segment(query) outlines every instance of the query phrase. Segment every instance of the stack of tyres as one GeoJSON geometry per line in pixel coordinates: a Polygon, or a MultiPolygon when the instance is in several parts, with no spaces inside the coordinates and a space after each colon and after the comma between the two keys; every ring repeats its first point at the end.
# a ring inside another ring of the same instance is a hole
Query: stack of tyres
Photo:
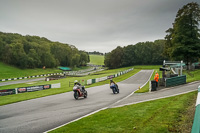
{"type": "Polygon", "coordinates": [[[157,88],[156,84],[157,84],[155,80],[152,80],[151,83],[151,91],[156,91],[157,89],[155,88],[157,88]]]}

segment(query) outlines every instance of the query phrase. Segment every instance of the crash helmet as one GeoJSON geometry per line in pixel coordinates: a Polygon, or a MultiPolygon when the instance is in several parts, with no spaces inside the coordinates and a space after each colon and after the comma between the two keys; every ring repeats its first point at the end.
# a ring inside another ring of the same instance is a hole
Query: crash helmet
{"type": "Polygon", "coordinates": [[[78,80],[75,80],[74,83],[78,83],[78,80]]]}

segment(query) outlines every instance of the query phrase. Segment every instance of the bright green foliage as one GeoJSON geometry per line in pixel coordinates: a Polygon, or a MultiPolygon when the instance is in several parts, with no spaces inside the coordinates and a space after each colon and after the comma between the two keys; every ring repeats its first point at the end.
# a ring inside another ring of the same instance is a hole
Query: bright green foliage
{"type": "Polygon", "coordinates": [[[88,53],[83,51],[79,51],[76,47],[72,45],[64,44],[57,42],[52,42],[45,38],[41,38],[37,36],[23,36],[18,34],[6,33],[0,32],[0,61],[2,61],[5,63],[16,66],[22,68],[40,68],[44,66],[46,66],[46,68],[53,68],[59,66],[68,66],[73,67],[77,66],[84,65],[89,62],[89,57],[88,53]]]}
{"type": "Polygon", "coordinates": [[[200,8],[198,4],[193,2],[191,3],[189,3],[181,8],[178,12],[176,16],[175,20],[173,24],[173,28],[169,28],[166,32],[168,33],[165,38],[166,38],[165,55],[169,56],[171,59],[176,60],[183,60],[187,63],[186,64],[194,62],[198,60],[200,56],[200,35],[199,31],[200,13],[200,8]]]}

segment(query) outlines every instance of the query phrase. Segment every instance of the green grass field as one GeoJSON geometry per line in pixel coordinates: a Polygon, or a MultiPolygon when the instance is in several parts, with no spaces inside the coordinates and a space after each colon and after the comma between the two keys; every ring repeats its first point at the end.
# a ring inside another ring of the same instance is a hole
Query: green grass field
{"type": "Polygon", "coordinates": [[[52,133],[70,133],[74,132],[85,133],[160,133],[177,132],[181,132],[190,133],[194,116],[195,108],[195,104],[197,92],[191,92],[191,93],[163,99],[136,104],[131,105],[118,108],[108,109],[104,110],[82,119],[67,125],[51,132],[52,133]]]}
{"type": "Polygon", "coordinates": [[[102,55],[95,55],[91,54],[89,55],[90,57],[90,64],[99,65],[104,65],[104,56],[102,55]]]}
{"type": "MultiPolygon", "coordinates": [[[[23,77],[38,75],[45,74],[56,73],[60,73],[64,71],[57,69],[59,68],[48,68],[44,69],[40,68],[30,69],[20,69],[13,66],[8,65],[4,63],[0,62],[0,79],[16,78],[23,77]]],[[[90,67],[82,67],[76,68],[78,67],[74,68],[73,67],[73,71],[76,71],[86,69],[90,67]]]]}
{"type": "Polygon", "coordinates": [[[5,64],[1,62],[0,63],[0,79],[16,78],[21,77],[32,76],[41,74],[56,73],[62,72],[62,71],[56,68],[55,69],[51,69],[47,68],[44,70],[42,68],[30,69],[21,69],[5,64]]]}

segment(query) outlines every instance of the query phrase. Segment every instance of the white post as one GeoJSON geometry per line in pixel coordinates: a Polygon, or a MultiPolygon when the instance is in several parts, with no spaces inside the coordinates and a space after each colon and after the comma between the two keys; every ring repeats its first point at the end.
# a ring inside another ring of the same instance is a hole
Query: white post
{"type": "Polygon", "coordinates": [[[180,74],[182,77],[182,72],[183,66],[182,68],[183,61],[181,59],[181,65],[180,63],[181,67],[181,71],[180,74]]]}

